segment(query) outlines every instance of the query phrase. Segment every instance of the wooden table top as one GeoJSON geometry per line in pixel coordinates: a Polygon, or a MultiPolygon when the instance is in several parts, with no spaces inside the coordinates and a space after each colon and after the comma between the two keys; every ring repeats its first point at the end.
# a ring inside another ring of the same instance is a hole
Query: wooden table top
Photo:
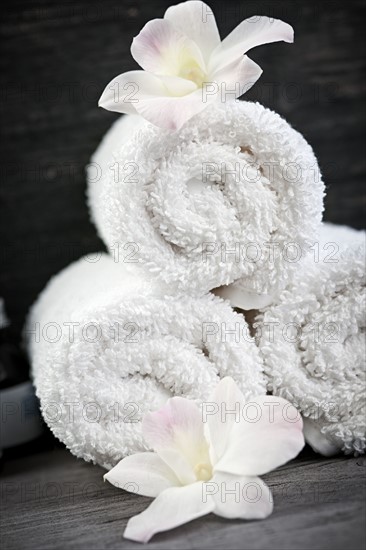
{"type": "MultiPolygon", "coordinates": [[[[322,458],[307,450],[294,461],[263,477],[274,493],[274,513],[264,521],[227,520],[213,515],[202,518],[171,531],[156,535],[149,544],[150,549],[182,549],[303,550],[339,550],[365,547],[365,492],[366,458],[322,458]]],[[[54,549],[123,549],[142,548],[139,544],[123,539],[123,531],[129,518],[145,509],[150,499],[125,492],[102,481],[104,470],[74,457],[66,450],[60,448],[4,462],[1,478],[2,522],[1,533],[3,550],[54,549]]]]}

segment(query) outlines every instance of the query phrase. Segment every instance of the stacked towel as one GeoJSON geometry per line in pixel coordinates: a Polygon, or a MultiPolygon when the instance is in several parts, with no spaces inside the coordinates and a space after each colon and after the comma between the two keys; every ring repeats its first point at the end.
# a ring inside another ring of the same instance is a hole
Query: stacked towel
{"type": "Polygon", "coordinates": [[[363,233],[321,224],[324,187],[313,151],[301,135],[275,113],[257,103],[231,102],[224,105],[212,105],[188,122],[179,132],[171,133],[155,127],[136,115],[122,116],[107,133],[88,167],[88,199],[93,221],[111,254],[83,258],[53,278],[33,307],[27,325],[28,347],[32,362],[34,379],[44,416],[54,433],[76,455],[109,468],[128,454],[146,449],[140,430],[141,417],[148,411],[158,409],[171,395],[182,395],[199,402],[205,400],[221,376],[233,376],[247,399],[268,390],[291,401],[303,413],[306,439],[322,454],[364,452],[366,444],[365,402],[364,277],[365,246],[363,233]],[[243,310],[260,309],[255,322],[257,348],[244,319],[210,289],[243,310]]]}
{"type": "Polygon", "coordinates": [[[166,296],[164,287],[135,272],[128,272],[105,254],[82,258],[52,279],[31,310],[26,331],[36,390],[41,402],[43,416],[55,435],[77,456],[109,468],[118,462],[125,455],[146,449],[140,430],[140,418],[148,411],[158,409],[173,395],[181,395],[199,402],[207,398],[220,377],[229,375],[234,378],[247,398],[266,392],[259,351],[249,334],[246,322],[221,299],[209,294],[199,298],[166,296]]]}
{"type": "Polygon", "coordinates": [[[137,260],[156,277],[168,284],[171,290],[198,295],[214,288],[237,281],[235,292],[240,294],[240,302],[233,305],[250,308],[258,295],[262,304],[269,301],[273,293],[287,284],[297,265],[287,259],[293,255],[292,242],[303,251],[316,236],[322,216],[324,188],[314,153],[302,136],[277,114],[257,103],[243,102],[229,102],[225,105],[211,106],[184,126],[180,132],[173,133],[154,127],[135,116],[123,116],[113,127],[92,160],[100,166],[101,177],[96,177],[95,166],[89,169],[89,201],[93,219],[101,236],[111,251],[134,242],[137,260]],[[111,163],[106,162],[106,150],[114,153],[111,163]]]}
{"type": "Polygon", "coordinates": [[[348,228],[323,224],[319,239],[312,249],[312,255],[302,262],[296,280],[276,298],[276,302],[263,310],[257,318],[256,328],[258,341],[268,379],[268,389],[276,395],[286,398],[299,408],[305,418],[304,427],[305,437],[315,450],[325,455],[330,455],[340,451],[347,453],[365,453],[366,442],[365,303],[365,233],[348,228]]]}

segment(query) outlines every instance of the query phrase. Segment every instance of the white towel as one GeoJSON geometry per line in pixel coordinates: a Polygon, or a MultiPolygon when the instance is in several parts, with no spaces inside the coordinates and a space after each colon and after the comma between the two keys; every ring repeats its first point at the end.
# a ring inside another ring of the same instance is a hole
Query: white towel
{"type": "Polygon", "coordinates": [[[211,106],[187,123],[179,132],[173,133],[154,127],[135,116],[122,117],[112,128],[92,160],[101,166],[100,177],[96,177],[95,167],[88,171],[90,208],[99,233],[113,253],[119,247],[134,243],[136,259],[172,289],[197,294],[240,279],[240,292],[265,298],[284,286],[297,266],[286,258],[294,252],[286,248],[291,242],[304,249],[316,236],[322,216],[324,188],[315,156],[305,139],[277,114],[257,103],[232,101],[218,106],[211,106]],[[272,259],[273,245],[286,251],[272,259]],[[107,164],[108,150],[112,159],[107,164]]]}
{"type": "Polygon", "coordinates": [[[242,317],[221,299],[209,294],[199,298],[164,296],[164,290],[135,273],[127,273],[107,255],[91,255],[71,265],[51,280],[31,310],[26,329],[29,351],[36,390],[41,402],[43,416],[55,435],[77,456],[109,468],[126,455],[145,449],[140,429],[140,420],[145,412],[159,408],[172,395],[186,396],[199,402],[207,398],[220,377],[228,375],[234,378],[248,399],[252,396],[265,393],[265,382],[259,352],[242,317]]]}
{"type": "Polygon", "coordinates": [[[304,425],[305,437],[315,450],[325,455],[329,455],[342,451],[346,453],[361,453],[365,451],[366,443],[365,314],[365,232],[324,224],[318,241],[313,248],[313,255],[303,262],[295,281],[276,299],[276,303],[265,309],[257,318],[257,339],[264,362],[270,391],[287,399],[300,409],[305,418],[304,425]]]}

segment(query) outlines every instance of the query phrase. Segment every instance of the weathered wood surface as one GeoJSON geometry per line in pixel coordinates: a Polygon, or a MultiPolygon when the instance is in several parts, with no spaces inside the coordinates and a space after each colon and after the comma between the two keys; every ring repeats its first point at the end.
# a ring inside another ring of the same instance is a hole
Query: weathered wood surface
{"type": "MultiPolygon", "coordinates": [[[[117,74],[137,67],[130,54],[131,39],[149,19],[163,15],[170,0],[137,1],[119,0],[57,2],[48,0],[6,1],[2,2],[1,37],[2,41],[0,110],[2,115],[1,140],[1,183],[0,200],[2,233],[0,256],[0,294],[5,297],[8,311],[18,335],[29,307],[51,275],[82,255],[103,247],[90,223],[85,198],[85,164],[116,115],[97,108],[97,100],[105,85],[117,74]]],[[[245,97],[251,100],[257,99],[281,113],[309,140],[317,153],[328,189],[325,219],[358,227],[363,225],[364,201],[363,183],[365,174],[364,43],[364,0],[305,0],[224,0],[211,0],[221,33],[225,35],[244,18],[259,14],[282,18],[294,26],[296,38],[294,45],[280,43],[257,48],[250,54],[264,69],[262,78],[245,97]]]]}
{"type": "MultiPolygon", "coordinates": [[[[207,516],[169,532],[157,535],[148,546],[152,549],[185,549],[300,550],[342,550],[346,548],[362,550],[365,546],[365,488],[366,458],[344,458],[320,459],[311,453],[305,453],[299,458],[264,477],[273,491],[275,505],[273,515],[264,521],[228,521],[213,515],[207,516]]],[[[2,473],[1,492],[3,509],[1,515],[2,550],[89,549],[93,550],[142,548],[137,544],[123,539],[122,535],[129,517],[142,511],[151,499],[123,492],[102,481],[103,470],[72,457],[66,450],[59,449],[7,462],[2,473]]]]}

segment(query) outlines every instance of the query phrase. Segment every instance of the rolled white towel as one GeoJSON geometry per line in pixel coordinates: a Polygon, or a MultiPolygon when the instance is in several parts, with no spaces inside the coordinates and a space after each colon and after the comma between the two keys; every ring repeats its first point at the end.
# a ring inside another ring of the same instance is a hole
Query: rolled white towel
{"type": "Polygon", "coordinates": [[[268,378],[268,390],[289,400],[304,414],[304,429],[305,437],[315,450],[325,455],[329,455],[342,451],[346,453],[364,453],[366,445],[365,311],[365,232],[353,230],[349,228],[323,224],[319,239],[312,249],[313,256],[306,259],[302,264],[295,281],[281,293],[272,306],[265,308],[257,318],[257,338],[268,378]]]}
{"type": "Polygon", "coordinates": [[[273,244],[282,250],[291,242],[304,249],[317,234],[322,215],[324,188],[315,156],[306,140],[277,114],[257,103],[232,101],[220,106],[211,106],[187,123],[179,132],[173,133],[154,127],[135,116],[127,116],[116,122],[93,157],[93,161],[101,166],[100,177],[96,177],[95,168],[88,171],[90,208],[99,233],[113,253],[117,247],[134,243],[136,261],[146,266],[154,275],[167,283],[171,289],[197,294],[240,280],[237,285],[242,297],[240,305],[258,295],[268,301],[268,296],[286,285],[296,265],[280,253],[272,260],[273,244]],[[106,167],[107,149],[110,149],[111,161],[106,167]]]}
{"type": "Polygon", "coordinates": [[[140,429],[140,420],[145,412],[159,408],[172,395],[186,396],[199,402],[207,398],[220,377],[228,375],[235,379],[249,400],[251,396],[265,393],[265,383],[259,351],[249,334],[244,319],[221,299],[209,294],[200,298],[164,296],[164,290],[135,273],[127,273],[107,255],[83,257],[52,279],[31,310],[26,329],[28,347],[36,390],[40,399],[43,416],[55,435],[77,456],[109,468],[124,456],[145,449],[140,429]]]}
{"type": "MultiPolygon", "coordinates": [[[[118,175],[116,161],[114,159],[120,149],[134,134],[138,134],[141,129],[148,125],[147,121],[140,116],[136,115],[131,115],[127,116],[123,115],[118,118],[112,125],[101,141],[98,147],[92,156],[90,162],[87,166],[86,174],[88,182],[87,199],[92,220],[96,227],[101,238],[107,243],[107,238],[103,221],[103,210],[100,208],[101,204],[101,194],[103,190],[103,178],[110,177],[117,179],[118,175]]],[[[124,170],[124,176],[126,176],[133,166],[126,164],[124,170]]]]}

